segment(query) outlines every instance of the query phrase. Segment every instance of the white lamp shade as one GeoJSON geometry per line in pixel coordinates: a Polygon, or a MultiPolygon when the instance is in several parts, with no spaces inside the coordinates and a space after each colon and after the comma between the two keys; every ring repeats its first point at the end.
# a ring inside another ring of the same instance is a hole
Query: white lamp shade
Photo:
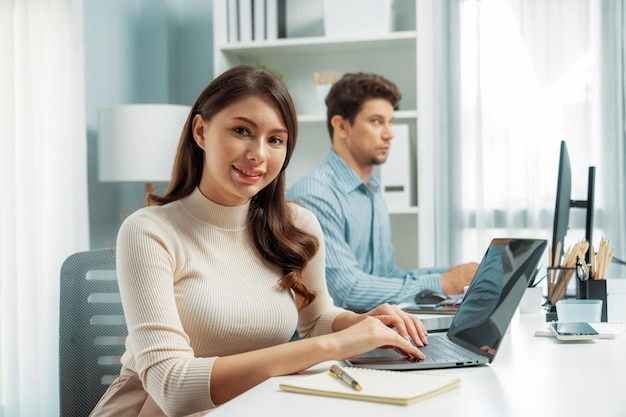
{"type": "Polygon", "coordinates": [[[98,113],[98,146],[99,180],[105,182],[169,182],[177,147],[190,110],[190,106],[163,104],[132,104],[100,109],[98,113]]]}

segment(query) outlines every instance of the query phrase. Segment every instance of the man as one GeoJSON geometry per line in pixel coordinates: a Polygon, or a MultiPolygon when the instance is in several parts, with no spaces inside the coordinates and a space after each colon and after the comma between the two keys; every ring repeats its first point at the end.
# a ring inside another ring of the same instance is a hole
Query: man
{"type": "Polygon", "coordinates": [[[478,267],[478,263],[470,263],[443,269],[423,269],[404,271],[395,264],[395,254],[391,240],[390,222],[385,202],[379,190],[379,181],[373,174],[374,167],[386,161],[393,137],[391,126],[401,95],[394,83],[376,74],[366,73],[346,74],[333,85],[326,99],[327,109],[327,127],[330,135],[332,147],[326,162],[303,178],[288,190],[287,198],[303,203],[316,215],[323,229],[326,247],[326,275],[329,289],[336,305],[359,312],[367,311],[382,303],[414,302],[416,294],[422,290],[429,289],[450,294],[460,294],[469,283],[478,267]]]}

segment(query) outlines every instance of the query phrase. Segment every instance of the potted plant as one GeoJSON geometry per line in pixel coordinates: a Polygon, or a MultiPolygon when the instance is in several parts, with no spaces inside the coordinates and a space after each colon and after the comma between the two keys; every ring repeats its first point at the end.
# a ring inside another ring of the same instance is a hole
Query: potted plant
{"type": "Polygon", "coordinates": [[[278,70],[270,68],[264,64],[257,60],[253,65],[254,67],[262,69],[267,71],[271,73],[284,83],[284,79],[285,77],[283,73],[278,70]]]}
{"type": "Polygon", "coordinates": [[[547,274],[543,275],[542,277],[538,279],[537,276],[538,276],[542,266],[540,264],[533,272],[533,273],[530,278],[528,283],[528,287],[536,287],[541,281],[547,277],[547,274]]]}

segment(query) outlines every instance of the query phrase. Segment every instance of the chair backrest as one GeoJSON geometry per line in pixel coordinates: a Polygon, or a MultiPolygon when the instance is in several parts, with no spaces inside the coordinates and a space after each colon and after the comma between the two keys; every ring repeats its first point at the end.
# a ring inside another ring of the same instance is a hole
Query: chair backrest
{"type": "Polygon", "coordinates": [[[68,257],[61,267],[60,280],[59,372],[60,376],[60,417],[85,417],[89,414],[114,378],[118,375],[121,368],[120,357],[125,349],[124,344],[127,333],[115,270],[116,266],[114,249],[109,248],[76,253],[68,257]]]}

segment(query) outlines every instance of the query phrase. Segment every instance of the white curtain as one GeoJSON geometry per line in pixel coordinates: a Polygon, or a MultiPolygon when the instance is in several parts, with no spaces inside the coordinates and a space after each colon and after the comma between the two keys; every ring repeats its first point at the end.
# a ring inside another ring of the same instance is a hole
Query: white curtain
{"type": "MultiPolygon", "coordinates": [[[[600,73],[601,85],[600,122],[602,162],[600,168],[604,176],[600,192],[604,210],[598,214],[597,223],[609,237],[616,254],[622,261],[626,260],[626,0],[601,1],[600,13],[602,30],[599,38],[602,46],[600,53],[601,68],[600,73]]],[[[626,278],[626,269],[623,264],[613,264],[610,269],[610,276],[626,278]]]]}
{"type": "Polygon", "coordinates": [[[84,100],[84,62],[81,0],[1,0],[0,5],[0,240],[0,417],[55,416],[59,414],[58,387],[58,337],[59,271],[63,260],[73,252],[88,249],[86,138],[84,100]]]}
{"type": "MultiPolygon", "coordinates": [[[[624,150],[624,19],[623,0],[458,0],[460,15],[459,24],[448,26],[451,38],[460,38],[459,54],[460,80],[451,79],[453,101],[448,110],[459,132],[450,136],[449,152],[439,154],[440,163],[449,168],[452,186],[436,197],[437,201],[449,202],[450,243],[439,248],[452,261],[479,260],[491,238],[501,236],[530,236],[551,239],[560,141],[566,140],[572,166],[572,200],[586,200],[588,167],[596,166],[596,186],[594,246],[603,236],[610,241],[616,256],[626,256],[626,238],[624,216],[626,212],[624,150]]],[[[584,210],[572,209],[566,245],[584,238],[584,210]]],[[[624,275],[620,267],[613,267],[614,273],[624,275]]],[[[449,53],[454,56],[455,48],[452,42],[449,53]]]]}

